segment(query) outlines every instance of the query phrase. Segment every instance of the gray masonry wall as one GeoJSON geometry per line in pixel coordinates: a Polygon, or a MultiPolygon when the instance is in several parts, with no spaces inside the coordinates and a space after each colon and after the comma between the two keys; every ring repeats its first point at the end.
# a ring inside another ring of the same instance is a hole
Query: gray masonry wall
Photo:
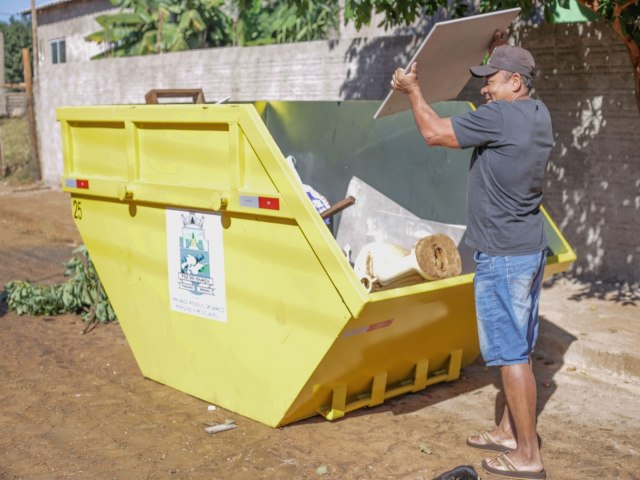
{"type": "MultiPolygon", "coordinates": [[[[580,277],[607,280],[639,281],[640,274],[640,151],[637,147],[640,117],[635,105],[631,67],[626,49],[607,27],[581,24],[577,25],[544,25],[538,28],[523,28],[517,34],[517,41],[532,51],[537,60],[540,74],[536,80],[536,93],[549,105],[554,123],[556,140],[546,181],[545,205],[579,256],[572,272],[580,277]]],[[[233,100],[301,100],[383,99],[387,95],[390,75],[395,68],[406,63],[417,46],[413,36],[382,36],[259,47],[211,49],[143,57],[111,59],[91,62],[41,66],[37,106],[37,116],[43,177],[46,183],[59,187],[62,171],[60,129],[55,120],[56,106],[143,103],[144,93],[153,88],[203,88],[208,102],[229,96],[233,100]]],[[[460,96],[480,104],[479,81],[471,81],[460,96]]]]}
{"type": "Polygon", "coordinates": [[[580,276],[640,281],[640,115],[635,102],[633,76],[628,52],[610,28],[578,24],[571,26],[553,25],[525,32],[522,45],[531,49],[542,66],[537,91],[550,109],[554,124],[555,146],[546,178],[545,204],[580,257],[573,271],[580,276]]]}

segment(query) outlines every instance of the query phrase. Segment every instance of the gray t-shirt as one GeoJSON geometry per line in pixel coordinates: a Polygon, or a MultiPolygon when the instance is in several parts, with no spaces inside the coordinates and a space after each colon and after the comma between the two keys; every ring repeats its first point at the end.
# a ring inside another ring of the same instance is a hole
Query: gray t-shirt
{"type": "Polygon", "coordinates": [[[498,101],[482,105],[475,111],[451,118],[454,132],[461,148],[475,147],[472,157],[468,181],[467,206],[467,228],[466,243],[484,253],[495,255],[523,255],[542,251],[547,243],[540,206],[542,198],[543,179],[553,142],[551,120],[546,106],[538,100],[526,99],[512,102],[498,101]]]}

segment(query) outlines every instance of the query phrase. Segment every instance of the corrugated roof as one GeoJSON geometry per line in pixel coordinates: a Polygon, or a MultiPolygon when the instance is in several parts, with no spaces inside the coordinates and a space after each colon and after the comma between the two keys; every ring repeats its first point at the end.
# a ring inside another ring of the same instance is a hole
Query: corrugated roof
{"type": "MultiPolygon", "coordinates": [[[[51,7],[54,6],[65,3],[69,3],[78,1],[80,0],[53,0],[51,1],[46,3],[38,6],[36,7],[36,11],[40,11],[51,7]]],[[[31,13],[31,8],[20,11],[19,13],[23,15],[30,15],[31,13]]]]}

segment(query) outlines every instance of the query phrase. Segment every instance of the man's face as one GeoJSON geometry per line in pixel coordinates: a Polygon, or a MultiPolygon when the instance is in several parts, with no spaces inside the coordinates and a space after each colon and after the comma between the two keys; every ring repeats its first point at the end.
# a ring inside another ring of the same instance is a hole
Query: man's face
{"type": "Polygon", "coordinates": [[[490,103],[499,100],[512,101],[514,92],[513,88],[514,86],[512,80],[513,75],[503,71],[498,71],[492,75],[485,77],[485,84],[480,93],[484,96],[487,103],[490,103]]]}

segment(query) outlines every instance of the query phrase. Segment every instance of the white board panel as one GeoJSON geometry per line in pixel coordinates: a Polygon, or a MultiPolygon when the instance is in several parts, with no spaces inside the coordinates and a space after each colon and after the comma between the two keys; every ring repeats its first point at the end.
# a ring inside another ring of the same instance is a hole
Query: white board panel
{"type": "MultiPolygon", "coordinates": [[[[506,10],[441,22],[432,28],[407,67],[417,61],[419,85],[426,101],[430,103],[455,99],[471,77],[468,67],[480,64],[490,45],[496,30],[507,30],[510,25],[520,12],[520,8],[506,10]]],[[[391,90],[374,116],[376,118],[394,114],[409,109],[410,105],[408,98],[405,94],[391,90]]]]}

